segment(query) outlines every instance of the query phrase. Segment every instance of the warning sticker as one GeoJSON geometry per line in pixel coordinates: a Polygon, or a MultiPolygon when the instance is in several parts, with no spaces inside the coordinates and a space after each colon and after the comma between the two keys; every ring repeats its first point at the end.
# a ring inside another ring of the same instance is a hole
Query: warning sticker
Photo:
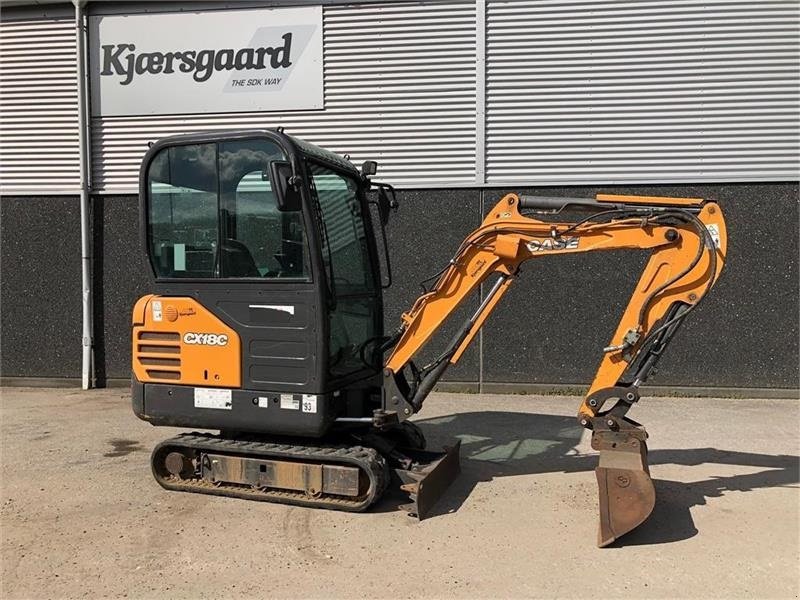
{"type": "Polygon", "coordinates": [[[715,247],[719,248],[721,243],[720,236],[719,225],[711,223],[706,225],[706,227],[713,241],[715,247]]]}
{"type": "Polygon", "coordinates": [[[257,397],[257,403],[258,407],[263,408],[268,408],[270,400],[268,397],[257,397]]]}
{"type": "Polygon", "coordinates": [[[194,393],[194,406],[197,408],[232,410],[232,394],[231,390],[217,389],[195,388],[194,393]]]}
{"type": "Polygon", "coordinates": [[[302,412],[307,413],[317,413],[317,396],[312,394],[303,394],[302,399],[302,412]]]}
{"type": "Polygon", "coordinates": [[[162,321],[163,316],[162,315],[162,305],[160,301],[152,301],[152,315],[153,321],[158,322],[162,321]]]}
{"type": "Polygon", "coordinates": [[[291,394],[280,394],[280,407],[283,409],[299,410],[301,406],[300,398],[295,396],[291,394]]]}

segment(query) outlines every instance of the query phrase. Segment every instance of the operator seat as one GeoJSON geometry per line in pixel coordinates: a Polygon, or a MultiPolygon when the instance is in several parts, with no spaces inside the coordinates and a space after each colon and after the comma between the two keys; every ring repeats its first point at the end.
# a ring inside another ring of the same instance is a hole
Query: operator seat
{"type": "Polygon", "coordinates": [[[221,257],[222,271],[226,277],[260,277],[261,275],[256,265],[254,258],[246,245],[237,239],[227,238],[221,242],[221,257]]]}

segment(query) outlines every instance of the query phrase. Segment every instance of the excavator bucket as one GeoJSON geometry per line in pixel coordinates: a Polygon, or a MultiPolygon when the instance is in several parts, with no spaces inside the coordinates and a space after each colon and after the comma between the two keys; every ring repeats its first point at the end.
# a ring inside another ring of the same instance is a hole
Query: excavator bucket
{"type": "Polygon", "coordinates": [[[645,521],[652,511],[655,503],[655,489],[649,474],[646,439],[647,435],[643,428],[638,427],[633,429],[620,431],[603,430],[594,432],[592,438],[592,447],[600,452],[599,464],[596,471],[599,493],[599,516],[598,547],[607,546],[645,521]]]}
{"type": "Polygon", "coordinates": [[[400,507],[411,515],[421,520],[428,516],[434,506],[460,472],[460,439],[453,447],[445,448],[444,452],[440,453],[418,450],[411,453],[414,463],[407,468],[396,468],[395,472],[402,482],[400,489],[407,493],[411,502],[400,507]]]}

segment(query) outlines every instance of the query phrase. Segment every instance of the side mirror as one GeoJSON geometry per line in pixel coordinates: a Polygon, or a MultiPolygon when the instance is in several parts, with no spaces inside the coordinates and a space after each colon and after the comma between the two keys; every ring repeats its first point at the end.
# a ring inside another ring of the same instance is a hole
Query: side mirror
{"type": "Polygon", "coordinates": [[[395,193],[393,188],[386,184],[379,184],[377,202],[379,216],[381,224],[385,227],[388,223],[390,214],[392,211],[396,211],[399,205],[396,199],[395,193]],[[391,192],[391,199],[389,195],[391,192]]]}
{"type": "Polygon", "coordinates": [[[300,190],[294,180],[294,174],[290,163],[286,161],[272,161],[270,166],[271,182],[271,186],[276,199],[277,204],[279,211],[300,211],[302,206],[300,190]]]}
{"type": "Polygon", "coordinates": [[[375,175],[377,171],[377,161],[366,160],[362,165],[361,171],[362,177],[367,178],[370,176],[375,175]]]}
{"type": "Polygon", "coordinates": [[[377,198],[369,202],[377,206],[384,252],[384,263],[386,271],[386,281],[382,282],[381,286],[384,290],[392,285],[392,273],[386,233],[386,227],[391,212],[396,211],[399,205],[397,201],[394,188],[389,184],[374,182],[370,182],[371,187],[377,188],[377,198]]]}

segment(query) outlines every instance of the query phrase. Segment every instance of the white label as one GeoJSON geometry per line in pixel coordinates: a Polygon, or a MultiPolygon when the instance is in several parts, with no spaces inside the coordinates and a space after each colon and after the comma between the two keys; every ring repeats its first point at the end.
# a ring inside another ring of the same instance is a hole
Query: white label
{"type": "Polygon", "coordinates": [[[268,408],[269,406],[270,399],[267,397],[257,397],[258,407],[263,408],[268,408]]]}
{"type": "Polygon", "coordinates": [[[160,301],[152,301],[152,315],[153,321],[159,322],[162,321],[163,316],[162,313],[162,305],[160,301]]]}
{"type": "Polygon", "coordinates": [[[708,231],[712,238],[715,247],[719,248],[721,243],[719,227],[717,224],[707,224],[706,227],[708,231]]]}
{"type": "Polygon", "coordinates": [[[280,394],[280,406],[282,409],[299,410],[300,408],[300,399],[295,397],[291,394],[280,394]]]}
{"type": "Polygon", "coordinates": [[[317,413],[317,396],[312,394],[303,394],[302,399],[302,412],[307,413],[317,413]]]}
{"type": "Polygon", "coordinates": [[[286,314],[295,315],[295,307],[292,305],[261,305],[251,304],[248,308],[255,309],[262,309],[273,310],[288,313],[286,314]]]}
{"type": "Polygon", "coordinates": [[[175,243],[173,247],[174,261],[174,271],[186,271],[186,245],[183,243],[175,243]]]}
{"type": "Polygon", "coordinates": [[[232,391],[224,389],[195,388],[194,393],[194,406],[197,408],[219,409],[232,410],[232,391]]]}

